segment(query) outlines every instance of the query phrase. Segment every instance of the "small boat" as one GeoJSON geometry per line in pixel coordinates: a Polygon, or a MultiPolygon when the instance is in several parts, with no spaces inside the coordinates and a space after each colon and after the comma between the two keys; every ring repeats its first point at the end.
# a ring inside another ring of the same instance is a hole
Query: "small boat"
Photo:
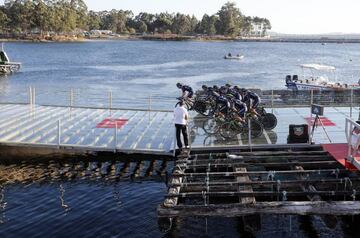
{"type": "Polygon", "coordinates": [[[336,68],[333,66],[318,64],[304,64],[300,65],[303,71],[303,75],[302,79],[299,79],[298,75],[286,75],[286,87],[294,91],[303,90],[316,90],[323,91],[321,90],[330,91],[339,91],[353,89],[360,89],[360,81],[356,84],[349,84],[331,81],[327,74],[335,74],[336,68]],[[310,70],[311,74],[305,77],[304,70],[310,70]],[[316,72],[321,72],[321,75],[317,74],[316,76],[316,72]]]}
{"type": "Polygon", "coordinates": [[[0,54],[0,75],[8,74],[19,71],[21,67],[21,63],[15,62],[10,62],[9,58],[3,48],[3,44],[2,43],[0,54]]]}
{"type": "Polygon", "coordinates": [[[223,57],[225,58],[223,59],[236,60],[240,60],[244,58],[244,55],[240,55],[232,56],[227,55],[223,57]]]}

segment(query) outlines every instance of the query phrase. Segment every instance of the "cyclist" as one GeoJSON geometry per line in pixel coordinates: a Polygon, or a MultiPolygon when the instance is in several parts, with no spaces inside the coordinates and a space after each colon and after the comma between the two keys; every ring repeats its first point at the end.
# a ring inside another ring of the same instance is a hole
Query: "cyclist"
{"type": "Polygon", "coordinates": [[[239,88],[238,86],[234,86],[234,87],[231,88],[231,86],[228,90],[227,94],[230,95],[234,97],[238,100],[242,100],[242,97],[240,93],[239,88]]]}
{"type": "Polygon", "coordinates": [[[192,88],[190,86],[186,85],[182,85],[181,83],[177,83],[176,85],[178,88],[182,90],[182,96],[185,100],[187,98],[192,99],[194,93],[192,88]]]}
{"type": "Polygon", "coordinates": [[[245,112],[247,111],[247,107],[246,104],[241,101],[242,100],[235,99],[233,105],[234,110],[236,113],[238,117],[239,121],[243,122],[244,124],[245,120],[245,112]]]}
{"type": "Polygon", "coordinates": [[[220,93],[215,92],[213,88],[209,88],[208,92],[208,96],[207,100],[213,100],[215,101],[215,105],[212,112],[208,115],[210,116],[214,116],[213,115],[218,113],[223,117],[228,114],[230,107],[231,106],[229,100],[224,97],[219,94],[220,93]]]}
{"type": "Polygon", "coordinates": [[[212,87],[215,92],[219,92],[219,87],[216,85],[215,85],[212,87]]]}
{"type": "Polygon", "coordinates": [[[242,97],[243,95],[243,100],[242,100],[247,106],[249,111],[255,113],[257,115],[259,114],[256,111],[256,110],[259,105],[261,101],[260,97],[255,93],[245,89],[241,91],[243,91],[242,97]]]}

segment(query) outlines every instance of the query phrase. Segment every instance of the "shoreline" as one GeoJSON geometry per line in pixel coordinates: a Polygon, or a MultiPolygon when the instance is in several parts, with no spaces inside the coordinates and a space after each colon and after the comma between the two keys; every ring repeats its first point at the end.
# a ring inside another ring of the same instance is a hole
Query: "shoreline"
{"type": "Polygon", "coordinates": [[[274,38],[266,37],[257,38],[251,37],[241,37],[209,36],[190,36],[158,34],[156,35],[133,35],[111,36],[103,36],[83,37],[65,36],[43,37],[36,36],[32,37],[31,36],[23,37],[0,37],[0,42],[30,42],[39,43],[68,42],[81,42],[94,41],[129,40],[160,41],[183,41],[206,42],[258,42],[281,43],[320,43],[324,44],[331,43],[341,44],[346,43],[360,43],[360,38],[309,38],[303,37],[299,38],[291,37],[278,37],[274,38]]]}

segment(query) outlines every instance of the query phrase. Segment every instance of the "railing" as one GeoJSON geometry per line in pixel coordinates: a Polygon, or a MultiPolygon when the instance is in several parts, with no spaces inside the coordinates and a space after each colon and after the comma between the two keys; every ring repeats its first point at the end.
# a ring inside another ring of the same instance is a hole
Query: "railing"
{"type": "MultiPolygon", "coordinates": [[[[26,103],[44,105],[69,106],[72,107],[97,107],[114,109],[119,108],[125,109],[129,108],[133,108],[145,110],[163,110],[165,109],[170,110],[174,107],[175,95],[157,94],[140,93],[136,95],[132,95],[121,90],[120,91],[110,90],[101,91],[93,89],[82,89],[69,88],[65,90],[53,89],[46,89],[31,87],[28,89],[13,89],[9,91],[4,89],[0,91],[0,102],[13,103],[26,103]]],[[[330,91],[303,91],[295,92],[287,90],[253,90],[259,94],[265,107],[269,108],[294,107],[307,107],[314,103],[326,106],[349,107],[351,118],[353,113],[353,108],[360,104],[360,90],[330,91]]]]}
{"type": "Polygon", "coordinates": [[[359,124],[353,120],[348,118],[346,118],[346,120],[345,131],[348,144],[348,150],[347,157],[348,161],[352,163],[356,168],[360,170],[360,161],[355,160],[356,155],[360,152],[359,150],[360,144],[360,124],[359,124]]]}

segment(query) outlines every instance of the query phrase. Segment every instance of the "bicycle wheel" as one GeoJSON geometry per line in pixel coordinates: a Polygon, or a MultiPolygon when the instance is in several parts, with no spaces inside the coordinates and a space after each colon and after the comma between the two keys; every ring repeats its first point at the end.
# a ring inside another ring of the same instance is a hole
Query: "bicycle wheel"
{"type": "MultiPolygon", "coordinates": [[[[251,124],[250,128],[251,132],[251,138],[255,138],[260,137],[263,133],[263,126],[258,120],[250,119],[251,124]]],[[[243,135],[247,137],[245,138],[248,138],[249,132],[249,128],[248,121],[245,125],[244,123],[243,131],[243,135]]]]}
{"type": "Polygon", "coordinates": [[[265,130],[270,130],[274,129],[277,125],[277,119],[275,115],[271,113],[267,113],[261,117],[261,123],[262,123],[265,130]]]}
{"type": "Polygon", "coordinates": [[[207,107],[205,103],[200,101],[195,101],[193,108],[196,112],[202,115],[206,116],[208,115],[207,112],[207,107]]]}
{"type": "Polygon", "coordinates": [[[204,120],[203,126],[204,127],[202,127],[205,132],[206,133],[211,135],[212,134],[216,134],[218,132],[219,128],[218,122],[215,118],[211,118],[209,119],[205,121],[204,120]]]}
{"type": "Polygon", "coordinates": [[[228,139],[236,138],[236,136],[242,132],[242,127],[241,127],[236,123],[232,122],[228,122],[226,123],[225,123],[220,126],[220,131],[219,129],[220,134],[223,138],[228,139]]]}

